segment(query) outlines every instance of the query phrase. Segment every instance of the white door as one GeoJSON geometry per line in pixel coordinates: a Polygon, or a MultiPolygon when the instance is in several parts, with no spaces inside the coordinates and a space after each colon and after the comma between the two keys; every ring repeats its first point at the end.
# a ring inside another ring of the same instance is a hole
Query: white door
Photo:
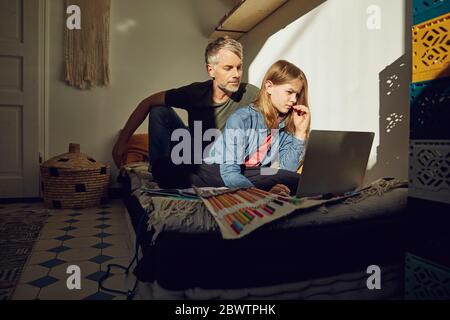
{"type": "Polygon", "coordinates": [[[39,135],[38,106],[39,97],[38,88],[39,80],[38,76],[39,48],[38,37],[39,15],[39,1],[33,0],[0,0],[0,198],[30,198],[39,196],[39,135]]]}

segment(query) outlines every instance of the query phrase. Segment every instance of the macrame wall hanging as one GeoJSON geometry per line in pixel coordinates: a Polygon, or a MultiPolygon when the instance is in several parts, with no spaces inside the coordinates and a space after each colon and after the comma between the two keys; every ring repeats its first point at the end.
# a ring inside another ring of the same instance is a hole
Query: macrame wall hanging
{"type": "Polygon", "coordinates": [[[65,71],[65,80],[69,85],[83,90],[92,88],[96,86],[105,86],[109,85],[110,78],[109,69],[109,46],[110,12],[110,0],[65,0],[66,9],[72,5],[78,6],[81,11],[81,29],[75,29],[71,30],[65,27],[64,57],[65,71]]]}

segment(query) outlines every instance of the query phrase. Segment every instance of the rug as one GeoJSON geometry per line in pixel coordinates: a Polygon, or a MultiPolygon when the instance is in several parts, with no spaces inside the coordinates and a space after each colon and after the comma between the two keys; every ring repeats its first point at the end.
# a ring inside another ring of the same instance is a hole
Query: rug
{"type": "Polygon", "coordinates": [[[12,298],[12,295],[19,279],[23,268],[24,267],[43,226],[48,216],[48,210],[29,205],[18,206],[6,205],[2,205],[0,212],[0,300],[7,300],[12,298]]]}

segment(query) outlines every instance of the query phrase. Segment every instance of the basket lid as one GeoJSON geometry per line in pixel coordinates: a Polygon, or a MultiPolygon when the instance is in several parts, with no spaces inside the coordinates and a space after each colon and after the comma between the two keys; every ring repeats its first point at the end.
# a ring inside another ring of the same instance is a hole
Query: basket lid
{"type": "Polygon", "coordinates": [[[71,143],[69,146],[69,152],[52,158],[43,163],[40,167],[51,168],[65,169],[82,170],[94,170],[99,169],[105,166],[98,162],[96,160],[89,156],[80,152],[80,144],[71,143]]]}

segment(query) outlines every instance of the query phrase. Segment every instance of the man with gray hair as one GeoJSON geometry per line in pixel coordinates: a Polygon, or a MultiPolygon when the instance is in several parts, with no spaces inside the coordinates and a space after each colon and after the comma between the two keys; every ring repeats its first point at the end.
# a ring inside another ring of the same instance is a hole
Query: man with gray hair
{"type": "Polygon", "coordinates": [[[152,95],[142,101],[133,112],[122,131],[113,149],[113,157],[115,164],[119,167],[126,152],[129,139],[149,114],[149,156],[153,175],[155,179],[162,188],[189,187],[189,178],[195,165],[174,165],[171,159],[171,152],[173,145],[171,138],[172,132],[186,127],[175,112],[172,107],[184,109],[188,112],[188,128],[193,138],[194,128],[194,122],[200,122],[202,127],[201,135],[209,129],[218,129],[222,131],[230,115],[240,107],[248,105],[254,101],[259,89],[253,85],[241,82],[243,69],[243,49],[240,43],[228,37],[222,37],[209,43],[205,51],[205,58],[207,73],[213,79],[203,82],[197,82],[179,88],[161,92],[152,95]]]}

